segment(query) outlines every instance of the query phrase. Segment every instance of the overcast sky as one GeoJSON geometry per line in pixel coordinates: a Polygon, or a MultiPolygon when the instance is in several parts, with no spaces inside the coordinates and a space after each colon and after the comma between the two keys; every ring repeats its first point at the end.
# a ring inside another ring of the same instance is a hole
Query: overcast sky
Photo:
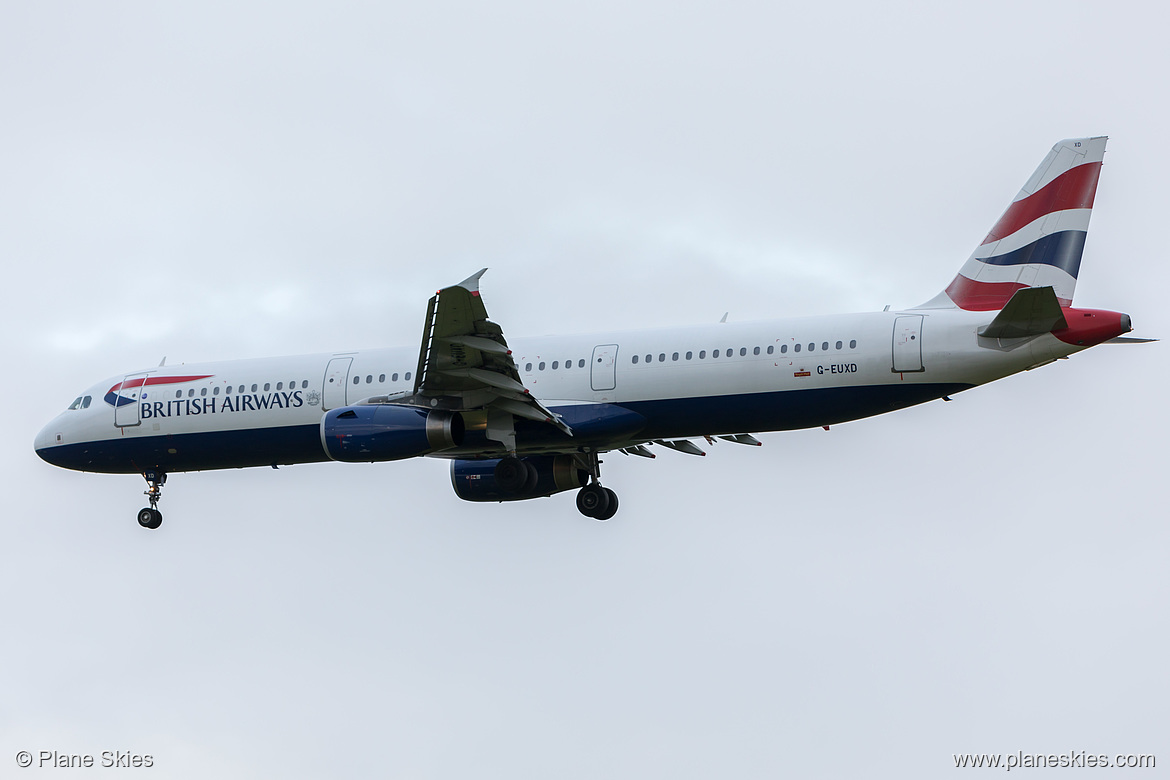
{"type": "Polygon", "coordinates": [[[297,467],[171,475],[157,533],[137,527],[143,479],[59,471],[35,458],[33,435],[84,388],[112,374],[158,364],[418,343],[428,295],[483,268],[486,307],[509,336],[753,319],[917,305],[943,288],[1056,140],[1110,134],[1076,304],[1130,312],[1139,336],[1170,337],[1166,304],[1166,12],[1152,3],[892,3],[598,2],[561,7],[546,3],[0,3],[0,315],[5,335],[4,519],[0,534],[0,775],[48,774],[14,767],[17,750],[151,753],[156,778],[938,777],[954,771],[953,753],[1155,753],[1160,777],[1170,768],[1170,583],[1165,503],[1167,347],[1103,347],[955,398],[829,430],[762,435],[763,449],[718,444],[705,459],[665,451],[654,461],[609,455],[603,471],[622,508],[607,525],[581,518],[570,494],[518,504],[473,505],[452,495],[445,461],[297,467]]]}

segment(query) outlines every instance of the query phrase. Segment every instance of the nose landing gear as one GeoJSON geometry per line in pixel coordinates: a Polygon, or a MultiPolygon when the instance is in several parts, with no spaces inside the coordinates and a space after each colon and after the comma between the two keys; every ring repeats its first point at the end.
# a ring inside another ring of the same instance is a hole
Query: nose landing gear
{"type": "Polygon", "coordinates": [[[146,471],[143,475],[148,484],[148,490],[144,492],[150,503],[150,507],[141,509],[138,514],[138,522],[143,528],[154,529],[159,528],[162,522],[162,513],[156,508],[161,496],[161,488],[166,482],[166,473],[159,471],[146,471]]]}

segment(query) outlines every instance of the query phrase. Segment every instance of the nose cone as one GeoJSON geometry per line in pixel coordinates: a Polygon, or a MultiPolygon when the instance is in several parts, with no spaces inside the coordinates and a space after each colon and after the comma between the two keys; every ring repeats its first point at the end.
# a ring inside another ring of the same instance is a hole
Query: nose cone
{"type": "Polygon", "coordinates": [[[41,459],[55,466],[65,466],[61,458],[62,446],[64,442],[63,428],[60,423],[60,416],[43,428],[35,437],[34,446],[36,453],[41,459]]]}

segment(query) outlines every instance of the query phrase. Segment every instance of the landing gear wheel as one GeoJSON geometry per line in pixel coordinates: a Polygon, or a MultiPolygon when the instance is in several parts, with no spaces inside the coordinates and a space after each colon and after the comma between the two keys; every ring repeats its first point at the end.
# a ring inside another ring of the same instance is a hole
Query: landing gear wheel
{"type": "Polygon", "coordinates": [[[521,491],[525,494],[531,494],[537,487],[539,480],[539,473],[535,465],[527,461],[521,461],[527,470],[528,477],[521,491]]]}
{"type": "Polygon", "coordinates": [[[577,495],[576,501],[578,510],[584,515],[596,519],[607,519],[613,514],[603,517],[609,508],[611,492],[599,485],[594,483],[582,488],[577,495]]]}
{"type": "Polygon", "coordinates": [[[618,509],[619,503],[618,497],[614,491],[608,488],[603,488],[608,498],[608,503],[606,509],[594,515],[594,519],[600,522],[606,521],[612,518],[616,513],[618,509]]]}
{"type": "Polygon", "coordinates": [[[529,465],[515,457],[504,457],[496,466],[494,470],[494,478],[500,490],[510,494],[519,493],[530,479],[529,465]]]}
{"type": "Polygon", "coordinates": [[[159,510],[151,508],[143,508],[138,514],[138,522],[142,527],[150,529],[155,529],[159,528],[162,522],[162,514],[159,510]]]}

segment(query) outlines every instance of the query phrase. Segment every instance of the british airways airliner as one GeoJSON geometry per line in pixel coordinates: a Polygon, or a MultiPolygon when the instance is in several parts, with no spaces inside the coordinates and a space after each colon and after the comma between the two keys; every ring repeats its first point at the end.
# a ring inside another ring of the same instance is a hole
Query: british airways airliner
{"type": "Polygon", "coordinates": [[[35,452],[49,464],[82,471],[143,474],[150,506],[137,514],[143,528],[160,527],[158,503],[168,473],[327,461],[372,462],[427,456],[447,458],[456,495],[468,501],[520,501],[576,489],[577,508],[587,517],[607,521],[619,508],[615,491],[601,485],[600,455],[612,451],[653,458],[657,446],[702,456],[701,440],[760,445],[753,433],[827,426],[931,401],[1113,341],[1132,329],[1128,314],[1071,307],[1106,144],[1106,137],[1063,140],[1055,145],[945,290],[923,304],[902,310],[587,335],[508,339],[488,315],[478,287],[483,270],[429,299],[420,346],[150,368],[118,374],[85,390],[35,437],[35,452]]]}

